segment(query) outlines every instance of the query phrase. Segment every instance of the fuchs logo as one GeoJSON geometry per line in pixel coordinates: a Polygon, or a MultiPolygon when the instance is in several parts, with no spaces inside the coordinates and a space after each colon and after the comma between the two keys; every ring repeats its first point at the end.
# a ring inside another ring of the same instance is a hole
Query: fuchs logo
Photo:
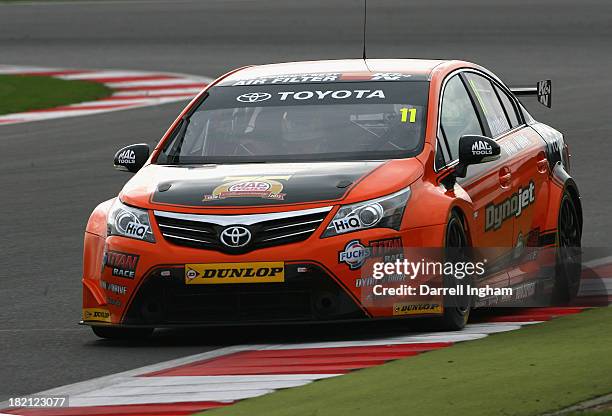
{"type": "Polygon", "coordinates": [[[363,245],[359,240],[352,240],[347,244],[342,252],[339,252],[339,263],[345,263],[349,266],[351,270],[359,269],[365,262],[370,255],[371,250],[363,245]]]}
{"type": "Polygon", "coordinates": [[[289,98],[296,100],[306,100],[313,99],[322,100],[326,98],[338,99],[338,100],[350,98],[363,99],[370,99],[372,98],[385,99],[385,95],[383,90],[377,90],[361,89],[359,90],[327,90],[323,91],[319,90],[313,91],[293,91],[279,92],[280,101],[285,101],[289,98]]]}
{"type": "Polygon", "coordinates": [[[494,230],[499,229],[504,221],[513,216],[519,217],[526,208],[535,201],[535,185],[532,180],[526,188],[519,188],[517,192],[513,194],[499,204],[489,204],[485,209],[486,216],[485,227],[485,231],[494,230]]]}
{"type": "Polygon", "coordinates": [[[123,165],[128,164],[134,164],[136,161],[136,156],[134,150],[130,149],[127,149],[123,151],[118,155],[118,163],[123,165]]]}
{"type": "Polygon", "coordinates": [[[480,140],[473,143],[471,151],[472,150],[472,155],[491,155],[493,154],[493,150],[491,145],[485,142],[485,141],[480,140]]]}

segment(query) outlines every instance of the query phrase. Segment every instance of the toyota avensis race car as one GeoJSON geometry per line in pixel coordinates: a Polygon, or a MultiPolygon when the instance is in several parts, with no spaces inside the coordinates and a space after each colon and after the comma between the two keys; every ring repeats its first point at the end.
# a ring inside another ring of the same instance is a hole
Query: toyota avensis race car
{"type": "MultiPolygon", "coordinates": [[[[515,95],[533,93],[541,103],[550,106],[551,81],[541,81],[536,88],[509,89],[498,77],[478,65],[461,61],[367,59],[285,63],[242,68],[219,77],[188,105],[151,153],[146,143],[127,146],[115,154],[115,167],[135,173],[117,197],[100,204],[91,215],[85,231],[82,323],[92,326],[98,336],[110,338],[148,335],[157,327],[352,320],[397,317],[433,317],[450,329],[463,328],[468,318],[470,307],[370,307],[361,300],[361,288],[369,283],[360,270],[367,256],[400,247],[496,247],[511,251],[530,242],[542,246],[579,247],[582,227],[582,210],[576,182],[570,177],[569,151],[561,133],[533,119],[515,95]]],[[[573,284],[561,275],[554,283],[556,293],[569,293],[573,284]]]]}

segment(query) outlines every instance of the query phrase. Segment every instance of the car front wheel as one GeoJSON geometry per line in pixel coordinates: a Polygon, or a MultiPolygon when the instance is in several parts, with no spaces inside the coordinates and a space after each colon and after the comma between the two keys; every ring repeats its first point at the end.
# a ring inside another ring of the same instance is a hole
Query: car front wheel
{"type": "MultiPolygon", "coordinates": [[[[446,251],[445,255],[449,261],[460,261],[465,260],[465,249],[468,245],[468,239],[462,219],[456,212],[452,212],[447,224],[445,241],[446,251]]],[[[441,325],[444,330],[460,330],[464,328],[468,321],[471,307],[471,303],[469,297],[462,297],[454,296],[444,298],[444,310],[441,325]]],[[[444,283],[445,287],[454,287],[467,284],[465,279],[460,280],[452,276],[444,276],[444,283]]]]}

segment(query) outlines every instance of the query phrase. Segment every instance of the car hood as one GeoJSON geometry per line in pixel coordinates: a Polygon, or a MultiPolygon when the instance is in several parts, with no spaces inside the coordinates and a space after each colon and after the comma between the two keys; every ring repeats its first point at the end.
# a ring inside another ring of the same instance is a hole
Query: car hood
{"type": "Polygon", "coordinates": [[[139,171],[126,185],[119,196],[126,203],[145,208],[182,211],[197,209],[263,207],[284,210],[292,205],[315,204],[321,205],[343,200],[348,202],[369,199],[391,193],[408,185],[422,175],[422,165],[415,159],[404,160],[336,162],[247,164],[180,166],[148,165],[139,171]]]}

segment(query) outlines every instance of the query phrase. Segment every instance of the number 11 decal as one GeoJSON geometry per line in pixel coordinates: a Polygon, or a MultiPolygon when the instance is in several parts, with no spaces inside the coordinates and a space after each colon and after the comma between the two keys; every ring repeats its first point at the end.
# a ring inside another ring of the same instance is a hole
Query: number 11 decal
{"type": "Polygon", "coordinates": [[[412,108],[408,109],[409,108],[402,108],[400,109],[401,117],[401,122],[405,123],[406,122],[415,123],[416,121],[416,116],[417,110],[416,108],[412,108]]]}

